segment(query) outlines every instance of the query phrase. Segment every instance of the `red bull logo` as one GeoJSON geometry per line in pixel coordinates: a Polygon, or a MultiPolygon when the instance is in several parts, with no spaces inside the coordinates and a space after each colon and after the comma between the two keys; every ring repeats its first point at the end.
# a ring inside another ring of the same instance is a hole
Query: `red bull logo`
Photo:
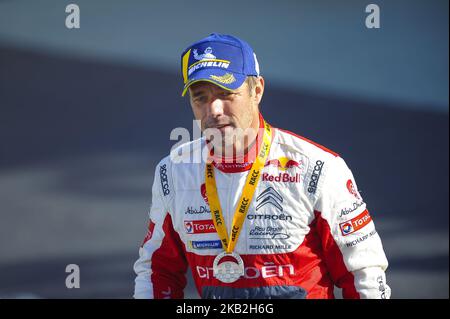
{"type": "Polygon", "coordinates": [[[262,181],[271,182],[291,183],[299,183],[301,182],[301,178],[300,174],[296,173],[293,177],[287,173],[279,173],[279,174],[275,176],[267,173],[263,173],[262,176],[262,181]]]}
{"type": "Polygon", "coordinates": [[[290,168],[297,167],[303,168],[303,164],[301,161],[300,163],[294,160],[290,159],[286,157],[280,157],[280,158],[267,161],[265,165],[265,167],[270,166],[275,166],[284,171],[285,171],[290,168]]]}
{"type": "Polygon", "coordinates": [[[301,180],[301,174],[297,173],[296,172],[294,176],[285,171],[289,169],[297,167],[298,168],[303,169],[303,163],[290,159],[286,157],[280,157],[280,158],[267,161],[264,167],[270,166],[274,166],[284,172],[277,175],[272,175],[268,173],[262,173],[262,181],[270,182],[293,183],[299,183],[301,180]]]}

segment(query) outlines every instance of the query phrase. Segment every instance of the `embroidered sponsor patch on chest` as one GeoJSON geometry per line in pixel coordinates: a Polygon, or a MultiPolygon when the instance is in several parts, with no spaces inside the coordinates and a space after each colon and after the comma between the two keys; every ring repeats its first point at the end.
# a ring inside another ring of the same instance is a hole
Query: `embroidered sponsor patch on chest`
{"type": "Polygon", "coordinates": [[[195,234],[210,233],[214,233],[216,232],[213,220],[193,220],[191,221],[184,221],[185,230],[187,234],[195,234]]]}

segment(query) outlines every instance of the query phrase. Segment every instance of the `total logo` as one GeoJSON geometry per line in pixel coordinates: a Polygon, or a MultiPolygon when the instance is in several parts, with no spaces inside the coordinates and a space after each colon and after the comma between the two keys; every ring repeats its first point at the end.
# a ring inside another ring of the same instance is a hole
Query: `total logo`
{"type": "Polygon", "coordinates": [[[361,229],[371,222],[372,219],[367,210],[366,210],[361,213],[361,214],[350,220],[342,223],[339,225],[343,236],[346,236],[355,232],[361,229]]]}
{"type": "Polygon", "coordinates": [[[184,224],[186,233],[191,234],[211,233],[215,233],[216,231],[213,221],[214,220],[198,220],[194,221],[184,221],[184,224]]]}
{"type": "Polygon", "coordinates": [[[290,159],[286,157],[280,157],[280,158],[267,161],[264,167],[270,166],[274,166],[286,173],[280,173],[277,175],[272,175],[268,173],[262,173],[262,181],[276,182],[287,183],[299,183],[301,180],[301,176],[299,173],[295,173],[295,175],[292,175],[284,171],[289,169],[297,167],[303,170],[304,167],[303,162],[298,162],[294,160],[290,159]]]}
{"type": "Polygon", "coordinates": [[[352,227],[351,223],[346,223],[341,226],[341,227],[343,235],[346,235],[351,233],[355,230],[353,230],[353,225],[352,227]]]}

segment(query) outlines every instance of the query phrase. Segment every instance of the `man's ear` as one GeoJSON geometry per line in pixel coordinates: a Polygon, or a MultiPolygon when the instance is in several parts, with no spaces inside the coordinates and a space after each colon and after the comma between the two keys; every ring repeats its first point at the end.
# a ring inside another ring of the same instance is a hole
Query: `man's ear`
{"type": "Polygon", "coordinates": [[[264,79],[261,75],[260,77],[259,75],[257,84],[255,88],[255,102],[258,104],[260,104],[261,101],[263,96],[264,90],[264,86],[265,84],[264,79]]]}

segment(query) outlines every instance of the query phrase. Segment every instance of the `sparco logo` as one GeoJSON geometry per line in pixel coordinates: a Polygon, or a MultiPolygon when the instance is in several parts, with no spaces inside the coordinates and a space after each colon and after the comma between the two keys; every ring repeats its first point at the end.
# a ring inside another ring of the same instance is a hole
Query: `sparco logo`
{"type": "Polygon", "coordinates": [[[160,166],[160,177],[162,189],[164,196],[166,196],[170,194],[169,186],[168,182],[167,173],[166,164],[160,166]]]}
{"type": "Polygon", "coordinates": [[[283,201],[283,199],[281,195],[271,187],[269,187],[261,193],[257,198],[257,205],[256,209],[257,211],[264,206],[269,204],[275,207],[280,211],[282,212],[283,210],[281,204],[283,201]]]}
{"type": "Polygon", "coordinates": [[[311,179],[308,186],[308,192],[313,194],[314,193],[315,193],[317,189],[317,185],[321,174],[324,163],[323,161],[317,160],[315,165],[314,168],[313,172],[311,176],[311,179]]]}

